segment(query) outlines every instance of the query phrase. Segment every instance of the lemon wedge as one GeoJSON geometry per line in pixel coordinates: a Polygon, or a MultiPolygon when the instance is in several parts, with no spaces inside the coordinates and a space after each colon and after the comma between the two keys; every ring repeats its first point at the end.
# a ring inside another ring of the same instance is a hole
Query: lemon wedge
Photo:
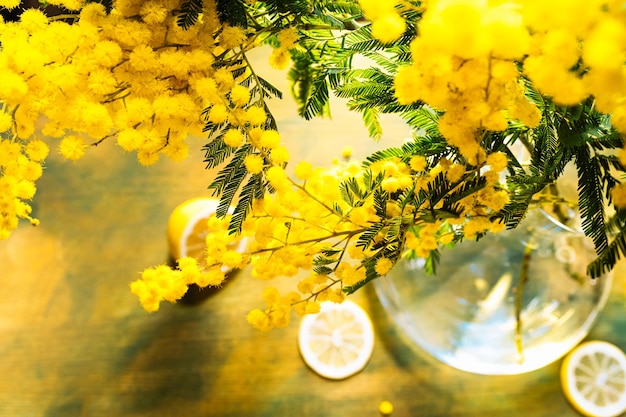
{"type": "MultiPolygon", "coordinates": [[[[187,256],[195,258],[202,264],[206,256],[206,237],[208,233],[208,228],[207,224],[210,217],[215,215],[219,202],[217,199],[206,197],[200,197],[188,200],[182,203],[175,208],[170,215],[167,226],[167,236],[169,249],[171,256],[175,259],[179,259],[187,256]]],[[[234,249],[241,252],[245,250],[245,239],[240,239],[235,245],[234,249]]],[[[230,268],[223,266],[222,269],[225,273],[230,272],[230,268]]]]}
{"type": "Polygon", "coordinates": [[[613,344],[603,341],[590,341],[580,345],[570,352],[564,360],[561,367],[561,383],[565,396],[576,409],[585,416],[596,417],[613,417],[621,415],[626,409],[626,356],[622,350],[613,344]]]}
{"type": "Polygon", "coordinates": [[[301,321],[298,342],[300,352],[305,363],[314,371],[324,377],[337,380],[346,378],[355,374],[364,368],[370,359],[373,350],[374,340],[373,326],[369,317],[363,309],[353,302],[347,300],[339,304],[331,302],[323,302],[319,313],[304,316],[301,321]]]}

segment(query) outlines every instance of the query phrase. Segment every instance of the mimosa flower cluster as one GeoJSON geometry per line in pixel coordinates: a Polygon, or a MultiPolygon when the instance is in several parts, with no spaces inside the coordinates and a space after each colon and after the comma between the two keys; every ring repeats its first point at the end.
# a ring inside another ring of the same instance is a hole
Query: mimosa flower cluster
{"type": "MultiPolygon", "coordinates": [[[[236,110],[238,124],[263,125],[266,119],[265,110],[257,106],[248,88],[238,84],[250,74],[241,58],[246,49],[256,46],[256,36],[239,27],[223,25],[218,18],[215,1],[206,1],[201,19],[185,30],[177,24],[176,16],[182,1],[154,1],[120,0],[109,14],[100,3],[58,3],[75,14],[48,17],[40,9],[28,9],[22,13],[18,22],[1,22],[0,29],[2,48],[0,52],[0,131],[4,132],[0,144],[2,159],[0,166],[0,238],[7,238],[17,226],[19,218],[31,219],[28,201],[34,196],[36,188],[34,181],[38,179],[50,145],[69,160],[79,160],[89,147],[96,146],[105,140],[114,140],[123,151],[135,153],[141,165],[153,165],[163,155],[177,162],[186,159],[189,151],[187,140],[190,135],[201,136],[206,122],[223,122],[231,109],[236,110]],[[232,74],[239,70],[239,78],[232,74]]],[[[229,143],[236,146],[241,139],[234,131],[229,134],[229,143]]],[[[285,37],[284,48],[296,39],[285,37]]],[[[1,2],[0,6],[18,6],[10,2],[1,2]]]]}
{"type": "MultiPolygon", "coordinates": [[[[123,151],[134,152],[140,165],[152,165],[164,156],[180,162],[188,157],[187,137],[208,135],[205,164],[220,170],[210,187],[220,198],[217,216],[208,220],[205,257],[179,259],[175,268],[165,265],[147,269],[130,287],[147,311],[157,311],[161,301],[176,302],[192,283],[202,287],[222,285],[227,268],[250,268],[253,277],[267,281],[282,276],[297,277],[292,291],[283,294],[270,285],[262,295],[267,307],[251,310],[247,321],[261,330],[288,325],[292,310],[302,315],[318,311],[321,300],[339,301],[365,284],[385,274],[403,257],[422,257],[433,271],[441,249],[519,224],[526,211],[573,160],[578,168],[581,213],[586,234],[592,235],[601,259],[594,270],[602,272],[614,264],[621,251],[626,252],[626,215],[605,223],[604,204],[626,209],[626,187],[619,183],[626,159],[621,132],[626,132],[626,12],[621,1],[589,1],[389,0],[308,1],[116,0],[108,11],[103,5],[75,0],[57,3],[71,13],[51,18],[36,8],[23,11],[18,22],[0,23],[0,238],[7,238],[22,218],[37,224],[29,204],[51,148],[73,162],[105,140],[114,141],[123,151]],[[361,111],[371,132],[379,132],[378,115],[397,112],[415,131],[403,147],[383,149],[359,164],[347,161],[323,169],[297,160],[293,177],[284,169],[291,160],[265,98],[281,95],[249,63],[246,52],[264,43],[274,47],[268,58],[274,68],[287,69],[305,117],[327,114],[329,89],[348,99],[351,108],[361,111]],[[521,145],[530,155],[530,165],[518,161],[512,145],[521,145]],[[609,223],[621,231],[612,243],[606,238],[609,223]],[[364,55],[373,65],[366,69],[351,66],[364,55]],[[249,246],[242,252],[233,249],[235,242],[245,238],[249,246]],[[606,149],[618,149],[618,156],[603,154],[606,149]]],[[[0,7],[16,8],[15,0],[0,0],[0,7]]]]}
{"type": "MultiPolygon", "coordinates": [[[[535,89],[559,105],[573,106],[592,96],[595,108],[600,112],[611,115],[611,123],[619,131],[626,132],[626,72],[624,68],[626,57],[626,10],[622,1],[569,1],[556,4],[536,0],[501,2],[458,0],[436,0],[428,2],[428,7],[419,23],[419,34],[409,44],[414,63],[400,68],[395,78],[395,92],[399,102],[407,104],[422,101],[446,112],[439,120],[439,129],[451,145],[456,147],[472,163],[484,161],[485,151],[480,147],[483,131],[506,131],[511,120],[517,120],[529,127],[536,127],[541,119],[541,110],[526,97],[528,88],[535,89]]],[[[402,36],[388,15],[405,7],[403,1],[378,2],[371,0],[361,0],[365,14],[383,28],[372,33],[382,41],[389,42],[402,36]]],[[[617,206],[626,208],[626,188],[620,184],[613,190],[617,206]]],[[[622,164],[626,162],[626,152],[621,151],[622,164]]]]}
{"type": "MultiPolygon", "coordinates": [[[[411,52],[414,58],[413,64],[402,68],[396,78],[396,93],[400,102],[410,103],[421,100],[446,111],[440,122],[440,128],[453,144],[464,150],[468,157],[473,157],[479,145],[473,132],[480,130],[506,130],[508,119],[517,119],[532,127],[537,125],[541,116],[538,109],[525,98],[525,87],[521,79],[526,76],[538,90],[558,103],[573,106],[592,94],[600,111],[612,114],[613,123],[621,130],[625,129],[623,118],[624,109],[617,86],[624,84],[624,10],[622,2],[586,1],[573,1],[560,4],[559,18],[552,20],[544,17],[554,14],[554,5],[540,1],[499,2],[455,0],[430,1],[428,9],[420,23],[420,34],[411,42],[411,52]]],[[[370,7],[378,7],[368,0],[363,2],[366,16],[370,7]]],[[[377,13],[372,13],[372,19],[376,20],[377,13]]]]}
{"type": "Polygon", "coordinates": [[[251,311],[247,319],[256,327],[263,330],[288,325],[292,309],[301,314],[319,311],[321,301],[341,302],[346,296],[346,289],[361,285],[368,279],[368,271],[375,276],[384,276],[406,251],[413,252],[415,256],[426,257],[440,245],[446,245],[463,237],[453,225],[464,224],[466,239],[479,233],[501,231],[505,225],[489,216],[502,208],[507,201],[507,196],[497,183],[498,174],[506,167],[506,155],[494,152],[487,159],[491,165],[485,165],[481,175],[489,182],[479,193],[460,200],[463,210],[456,219],[425,221],[419,213],[430,205],[426,201],[422,207],[403,206],[388,198],[381,208],[376,193],[406,192],[416,188],[426,190],[441,174],[456,182],[464,175],[447,160],[441,158],[433,167],[423,156],[387,159],[374,163],[366,170],[354,163],[339,164],[329,169],[315,168],[306,162],[300,162],[295,169],[296,178],[289,178],[280,166],[274,165],[267,171],[267,176],[276,193],[256,201],[252,214],[245,221],[241,237],[251,242],[243,253],[232,250],[234,236],[225,232],[229,219],[211,218],[208,223],[206,258],[199,261],[206,266],[200,270],[198,261],[190,258],[181,259],[175,269],[163,265],[144,271],[142,278],[131,285],[147,310],[155,311],[162,300],[171,301],[183,296],[189,284],[220,285],[226,277],[220,266],[240,268],[250,263],[252,276],[267,281],[280,277],[299,277],[292,291],[285,294],[270,286],[262,295],[268,307],[251,311]],[[370,244],[364,244],[363,236],[374,223],[380,225],[370,244]],[[342,193],[352,195],[352,200],[342,197],[342,193]]]}

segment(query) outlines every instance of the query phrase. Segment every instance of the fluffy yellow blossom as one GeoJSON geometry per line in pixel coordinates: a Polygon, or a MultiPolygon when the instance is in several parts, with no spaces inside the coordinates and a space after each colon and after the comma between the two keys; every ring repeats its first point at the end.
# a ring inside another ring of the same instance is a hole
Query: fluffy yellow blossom
{"type": "Polygon", "coordinates": [[[34,182],[26,180],[22,180],[24,181],[19,181],[16,185],[15,191],[17,196],[22,199],[32,199],[36,192],[36,188],[34,182]]]}
{"type": "Polygon", "coordinates": [[[267,130],[262,133],[259,141],[258,146],[270,149],[273,149],[279,146],[281,138],[279,133],[274,130],[267,130]]]}
{"type": "Polygon", "coordinates": [[[267,331],[272,328],[271,321],[268,315],[259,309],[254,309],[248,313],[246,319],[251,325],[259,330],[263,331],[267,331]]]}
{"type": "Polygon", "coordinates": [[[13,122],[12,116],[9,113],[1,111],[3,112],[0,112],[0,132],[4,132],[10,129],[13,122]]]}
{"type": "Polygon", "coordinates": [[[289,152],[285,146],[279,146],[273,149],[272,149],[270,154],[272,159],[273,163],[278,165],[282,165],[288,162],[290,158],[290,156],[289,152]]]}
{"type": "Polygon", "coordinates": [[[412,170],[419,172],[424,172],[427,167],[427,162],[426,158],[420,155],[417,155],[412,157],[409,163],[412,170]]]}
{"type": "Polygon", "coordinates": [[[245,139],[243,133],[239,129],[231,128],[225,132],[223,138],[225,144],[231,147],[238,147],[242,145],[245,139]]]}
{"type": "Polygon", "coordinates": [[[22,168],[22,176],[27,180],[33,182],[37,180],[41,177],[43,173],[43,169],[41,164],[37,162],[33,161],[29,161],[27,165],[22,168]]]}
{"type": "Polygon", "coordinates": [[[0,7],[3,7],[9,9],[13,9],[17,7],[21,4],[21,1],[19,0],[1,0],[0,3],[0,7]]]}
{"type": "Polygon", "coordinates": [[[499,172],[507,167],[508,160],[506,154],[502,152],[494,152],[487,156],[486,164],[490,166],[493,171],[499,172]]]}
{"type": "Polygon", "coordinates": [[[282,70],[286,69],[289,65],[291,57],[288,50],[281,48],[275,48],[272,52],[269,57],[269,63],[271,67],[278,70],[282,70]]]}
{"type": "Polygon", "coordinates": [[[392,268],[393,266],[393,262],[388,258],[383,257],[378,259],[375,266],[375,270],[378,275],[383,276],[387,274],[392,268]]]}
{"type": "Polygon", "coordinates": [[[67,159],[72,160],[77,160],[84,156],[86,147],[87,146],[83,138],[76,136],[71,135],[64,138],[61,142],[59,146],[59,150],[62,155],[67,159]]]}
{"type": "Polygon", "coordinates": [[[341,262],[334,273],[341,279],[344,284],[349,286],[357,283],[365,279],[365,268],[360,267],[356,267],[346,262],[341,262]]]}
{"type": "Polygon", "coordinates": [[[387,15],[396,13],[395,8],[398,2],[399,1],[393,0],[380,1],[378,0],[359,0],[359,4],[363,11],[366,16],[371,19],[376,20],[387,15]]]}
{"type": "Polygon", "coordinates": [[[123,52],[119,44],[113,41],[109,40],[103,40],[95,45],[92,51],[92,57],[96,63],[102,66],[107,67],[111,67],[119,63],[123,56],[123,52]]]}
{"type": "Polygon", "coordinates": [[[29,8],[22,13],[20,17],[20,21],[22,25],[27,31],[31,32],[35,32],[39,30],[44,30],[48,22],[48,18],[41,10],[34,8],[29,8]]]}
{"type": "Polygon", "coordinates": [[[292,27],[281,30],[278,34],[277,37],[281,47],[287,49],[291,48],[297,41],[299,37],[298,31],[295,27],[292,27]]]}
{"type": "Polygon", "coordinates": [[[20,102],[25,97],[28,92],[28,86],[24,79],[19,75],[7,69],[0,69],[0,99],[10,105],[14,105],[20,102]]]}
{"type": "Polygon", "coordinates": [[[154,1],[145,1],[141,7],[139,13],[141,16],[143,21],[148,24],[156,24],[164,22],[167,17],[168,13],[168,9],[164,6],[162,2],[154,1]]]}
{"type": "Polygon", "coordinates": [[[246,118],[252,126],[257,126],[261,125],[265,123],[267,119],[267,115],[265,111],[261,107],[257,106],[252,106],[246,110],[246,118]]]}
{"type": "Polygon", "coordinates": [[[176,301],[184,295],[187,290],[187,285],[181,271],[173,270],[166,266],[160,266],[144,271],[140,280],[137,280],[130,284],[131,292],[137,296],[145,310],[149,312],[158,311],[161,301],[166,300],[172,302],[176,301]]]}
{"type": "Polygon", "coordinates": [[[416,67],[411,65],[412,66],[406,66],[400,67],[394,79],[395,95],[396,98],[400,104],[411,104],[421,99],[420,92],[421,94],[421,85],[418,83],[421,75],[419,71],[416,67]]]}
{"type": "Polygon", "coordinates": [[[611,197],[614,205],[619,208],[626,208],[626,184],[616,184],[611,190],[611,197]]]}
{"type": "Polygon", "coordinates": [[[465,173],[465,166],[461,164],[452,164],[448,170],[446,170],[446,175],[449,181],[454,183],[460,181],[465,173]]]}
{"type": "Polygon", "coordinates": [[[129,64],[134,70],[138,71],[142,71],[157,70],[159,64],[158,57],[154,50],[150,46],[146,45],[138,45],[131,51],[128,57],[129,64]]]}
{"type": "Polygon", "coordinates": [[[43,161],[47,157],[49,152],[49,148],[47,144],[43,141],[39,139],[34,139],[29,141],[25,149],[28,156],[32,161],[43,161]]]}
{"type": "Polygon", "coordinates": [[[228,118],[229,113],[225,105],[219,104],[215,104],[217,105],[212,106],[209,112],[208,117],[208,121],[216,124],[220,124],[225,122],[228,118]]]}
{"type": "Polygon", "coordinates": [[[349,216],[350,220],[355,224],[361,226],[368,226],[373,223],[379,220],[375,210],[372,205],[362,205],[354,208],[350,211],[349,216]]]}
{"type": "Polygon", "coordinates": [[[230,95],[231,100],[235,106],[241,107],[247,104],[250,99],[250,93],[249,89],[241,85],[235,85],[232,89],[230,95]]]}
{"type": "Polygon", "coordinates": [[[239,46],[243,44],[246,39],[246,35],[242,28],[235,26],[225,25],[222,30],[220,37],[221,46],[227,49],[232,49],[239,46]]]}
{"type": "Polygon", "coordinates": [[[137,160],[141,165],[145,166],[149,166],[153,165],[158,162],[160,158],[158,153],[156,152],[152,152],[148,150],[140,149],[137,153],[137,160]]]}
{"type": "Polygon", "coordinates": [[[213,75],[216,85],[219,91],[225,93],[231,90],[235,84],[235,81],[232,73],[230,69],[225,67],[222,67],[215,71],[213,75]]]}
{"type": "Polygon", "coordinates": [[[372,24],[372,35],[383,43],[390,43],[400,38],[406,30],[406,22],[401,16],[395,13],[389,13],[375,20],[372,24]]]}
{"type": "Polygon", "coordinates": [[[273,166],[266,171],[266,177],[270,183],[278,192],[285,191],[291,188],[291,185],[285,172],[281,167],[277,166],[273,166]]]}
{"type": "Polygon", "coordinates": [[[261,172],[264,168],[264,164],[263,157],[258,154],[252,154],[245,157],[244,162],[246,170],[252,174],[257,174],[261,172]]]}
{"type": "Polygon", "coordinates": [[[313,173],[313,169],[312,165],[308,162],[304,161],[298,163],[295,170],[295,174],[298,179],[302,180],[306,180],[311,177],[313,173]]]}
{"type": "Polygon", "coordinates": [[[222,264],[228,267],[234,268],[238,268],[242,266],[242,261],[243,263],[244,259],[241,253],[234,251],[228,251],[223,255],[222,260],[222,264]]]}

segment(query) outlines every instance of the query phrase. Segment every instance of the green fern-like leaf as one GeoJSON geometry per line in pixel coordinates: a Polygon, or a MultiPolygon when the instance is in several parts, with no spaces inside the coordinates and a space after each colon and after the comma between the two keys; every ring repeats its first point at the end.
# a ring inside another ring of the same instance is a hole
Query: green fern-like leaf
{"type": "Polygon", "coordinates": [[[363,250],[367,249],[378,234],[385,226],[383,222],[378,222],[371,226],[358,237],[357,241],[356,246],[365,249],[363,250]]]}
{"type": "Polygon", "coordinates": [[[367,195],[367,191],[362,189],[358,182],[355,178],[352,177],[345,180],[340,184],[339,188],[342,199],[352,207],[356,207],[367,195]]]}
{"type": "Polygon", "coordinates": [[[343,250],[341,249],[336,248],[332,247],[327,247],[329,248],[324,248],[320,250],[320,253],[325,256],[328,257],[334,257],[339,254],[343,252],[343,250]]]}
{"type": "Polygon", "coordinates": [[[406,154],[401,148],[391,147],[392,148],[387,148],[373,153],[366,157],[366,159],[363,163],[365,167],[368,167],[374,163],[387,159],[398,158],[402,159],[406,154]]]}
{"type": "Polygon", "coordinates": [[[373,107],[362,112],[362,117],[365,124],[368,130],[369,136],[375,139],[381,139],[383,132],[382,126],[380,122],[379,114],[378,110],[373,107]]]}
{"type": "Polygon", "coordinates": [[[180,13],[177,17],[177,24],[184,29],[188,29],[196,23],[200,15],[203,11],[203,0],[188,0],[181,5],[181,9],[180,13]]]}
{"type": "Polygon", "coordinates": [[[424,267],[426,274],[431,275],[435,275],[436,273],[438,264],[440,263],[441,257],[439,250],[435,249],[430,252],[426,260],[424,267]]]}
{"type": "Polygon", "coordinates": [[[261,199],[265,193],[262,183],[262,178],[261,174],[250,175],[247,183],[242,188],[232,215],[228,228],[229,234],[237,234],[241,233],[243,223],[251,212],[254,200],[261,199]]]}
{"type": "Polygon", "coordinates": [[[339,215],[341,216],[345,213],[343,213],[343,209],[341,207],[337,202],[333,202],[332,205],[333,211],[339,215]]]}
{"type": "Polygon", "coordinates": [[[240,184],[243,179],[247,174],[243,161],[246,156],[251,152],[251,145],[246,144],[237,149],[231,160],[219,171],[213,182],[209,185],[209,189],[213,190],[215,194],[220,195],[221,203],[217,214],[221,217],[225,216],[234,195],[233,184],[240,184]],[[228,190],[229,195],[225,196],[226,191],[228,190]]]}
{"type": "Polygon", "coordinates": [[[318,116],[324,116],[329,114],[329,92],[327,82],[323,73],[322,75],[313,80],[312,85],[311,92],[300,111],[300,115],[307,120],[310,120],[318,116]]]}
{"type": "Polygon", "coordinates": [[[337,259],[335,258],[331,258],[320,256],[316,256],[313,261],[313,265],[316,266],[320,266],[329,265],[337,263],[337,259]]]}
{"type": "Polygon", "coordinates": [[[439,116],[437,112],[428,106],[420,106],[420,107],[404,112],[401,115],[402,119],[410,126],[411,126],[417,131],[420,136],[436,137],[440,136],[438,128],[438,120],[439,116]]]}
{"type": "Polygon", "coordinates": [[[385,236],[385,240],[389,242],[398,241],[399,238],[402,232],[402,229],[404,226],[403,216],[395,216],[387,221],[387,231],[385,236]]]}
{"type": "Polygon", "coordinates": [[[575,159],[578,175],[579,207],[582,220],[582,227],[586,235],[592,237],[597,254],[603,252],[608,247],[608,239],[605,232],[604,213],[603,185],[600,181],[603,175],[601,168],[596,159],[591,157],[588,146],[580,146],[577,150],[575,159]]]}
{"type": "Polygon", "coordinates": [[[205,157],[204,161],[207,169],[211,169],[216,167],[222,164],[227,158],[231,156],[235,149],[225,144],[223,138],[224,134],[226,130],[223,130],[220,134],[202,148],[205,152],[205,157]]]}
{"type": "Polygon", "coordinates": [[[373,189],[373,194],[374,208],[377,216],[381,218],[385,218],[387,202],[389,201],[389,194],[379,188],[373,189]]]}
{"type": "Polygon", "coordinates": [[[467,179],[464,181],[457,187],[457,184],[451,184],[451,188],[455,190],[447,194],[444,198],[444,204],[449,206],[453,205],[461,200],[466,197],[479,191],[485,187],[487,182],[485,177],[481,176],[476,176],[476,177],[467,179]]]}
{"type": "Polygon", "coordinates": [[[432,207],[436,206],[440,201],[446,197],[452,188],[451,184],[448,180],[444,172],[440,172],[433,180],[429,182],[427,186],[428,190],[429,199],[429,205],[432,207]]]}
{"type": "Polygon", "coordinates": [[[221,23],[225,23],[231,26],[247,27],[247,22],[246,7],[240,0],[216,0],[216,10],[221,23]]]}
{"type": "Polygon", "coordinates": [[[598,278],[610,271],[617,262],[622,256],[626,255],[626,230],[623,229],[613,236],[613,239],[609,245],[599,253],[597,258],[588,265],[587,270],[588,274],[593,278],[598,278]]]}
{"type": "Polygon", "coordinates": [[[329,267],[324,265],[319,265],[321,266],[315,266],[313,267],[313,271],[318,275],[329,275],[333,273],[333,269],[329,267]]]}
{"type": "MultiPolygon", "coordinates": [[[[361,267],[365,267],[366,274],[365,279],[351,286],[347,286],[343,288],[344,293],[349,295],[357,291],[372,281],[381,277],[376,271],[375,267],[378,260],[384,257],[389,259],[396,263],[400,256],[400,249],[398,244],[392,244],[386,246],[376,254],[376,255],[366,259],[362,262],[361,267]]],[[[403,239],[403,236],[399,236],[399,239],[403,239]]]]}

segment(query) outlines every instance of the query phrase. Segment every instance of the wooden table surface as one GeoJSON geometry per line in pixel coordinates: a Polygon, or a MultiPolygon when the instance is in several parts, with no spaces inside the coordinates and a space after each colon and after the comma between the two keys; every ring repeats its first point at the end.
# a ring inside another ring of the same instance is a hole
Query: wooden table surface
{"type": "MultiPolygon", "coordinates": [[[[36,417],[111,416],[250,416],[375,417],[380,400],[390,400],[395,406],[393,416],[525,416],[577,416],[562,394],[559,379],[559,362],[525,375],[496,377],[473,375],[450,368],[412,350],[390,322],[370,287],[351,298],[368,311],[375,325],[376,340],[372,359],[362,372],[344,381],[329,381],[313,373],[301,360],[297,346],[297,316],[289,328],[260,333],[245,323],[245,314],[252,308],[262,306],[261,290],[266,283],[254,281],[246,269],[232,276],[227,284],[197,305],[163,304],[159,312],[148,315],[128,289],[143,268],[169,261],[164,228],[174,206],[191,197],[208,195],[206,188],[213,174],[202,166],[201,140],[196,141],[190,159],[181,164],[164,160],[150,168],[139,167],[132,154],[125,154],[111,142],[105,142],[77,163],[61,160],[53,150],[34,202],[34,214],[42,220],[39,228],[24,224],[9,239],[0,243],[0,416],[36,417]]],[[[338,156],[344,143],[351,143],[358,157],[393,142],[375,143],[367,139],[358,117],[339,112],[332,121],[317,121],[310,125],[296,119],[288,102],[278,106],[279,121],[294,159],[305,157],[325,165],[338,156]]],[[[626,349],[623,280],[618,270],[610,300],[589,338],[608,340],[626,349]]],[[[403,134],[392,132],[397,140],[403,134]]]]}

